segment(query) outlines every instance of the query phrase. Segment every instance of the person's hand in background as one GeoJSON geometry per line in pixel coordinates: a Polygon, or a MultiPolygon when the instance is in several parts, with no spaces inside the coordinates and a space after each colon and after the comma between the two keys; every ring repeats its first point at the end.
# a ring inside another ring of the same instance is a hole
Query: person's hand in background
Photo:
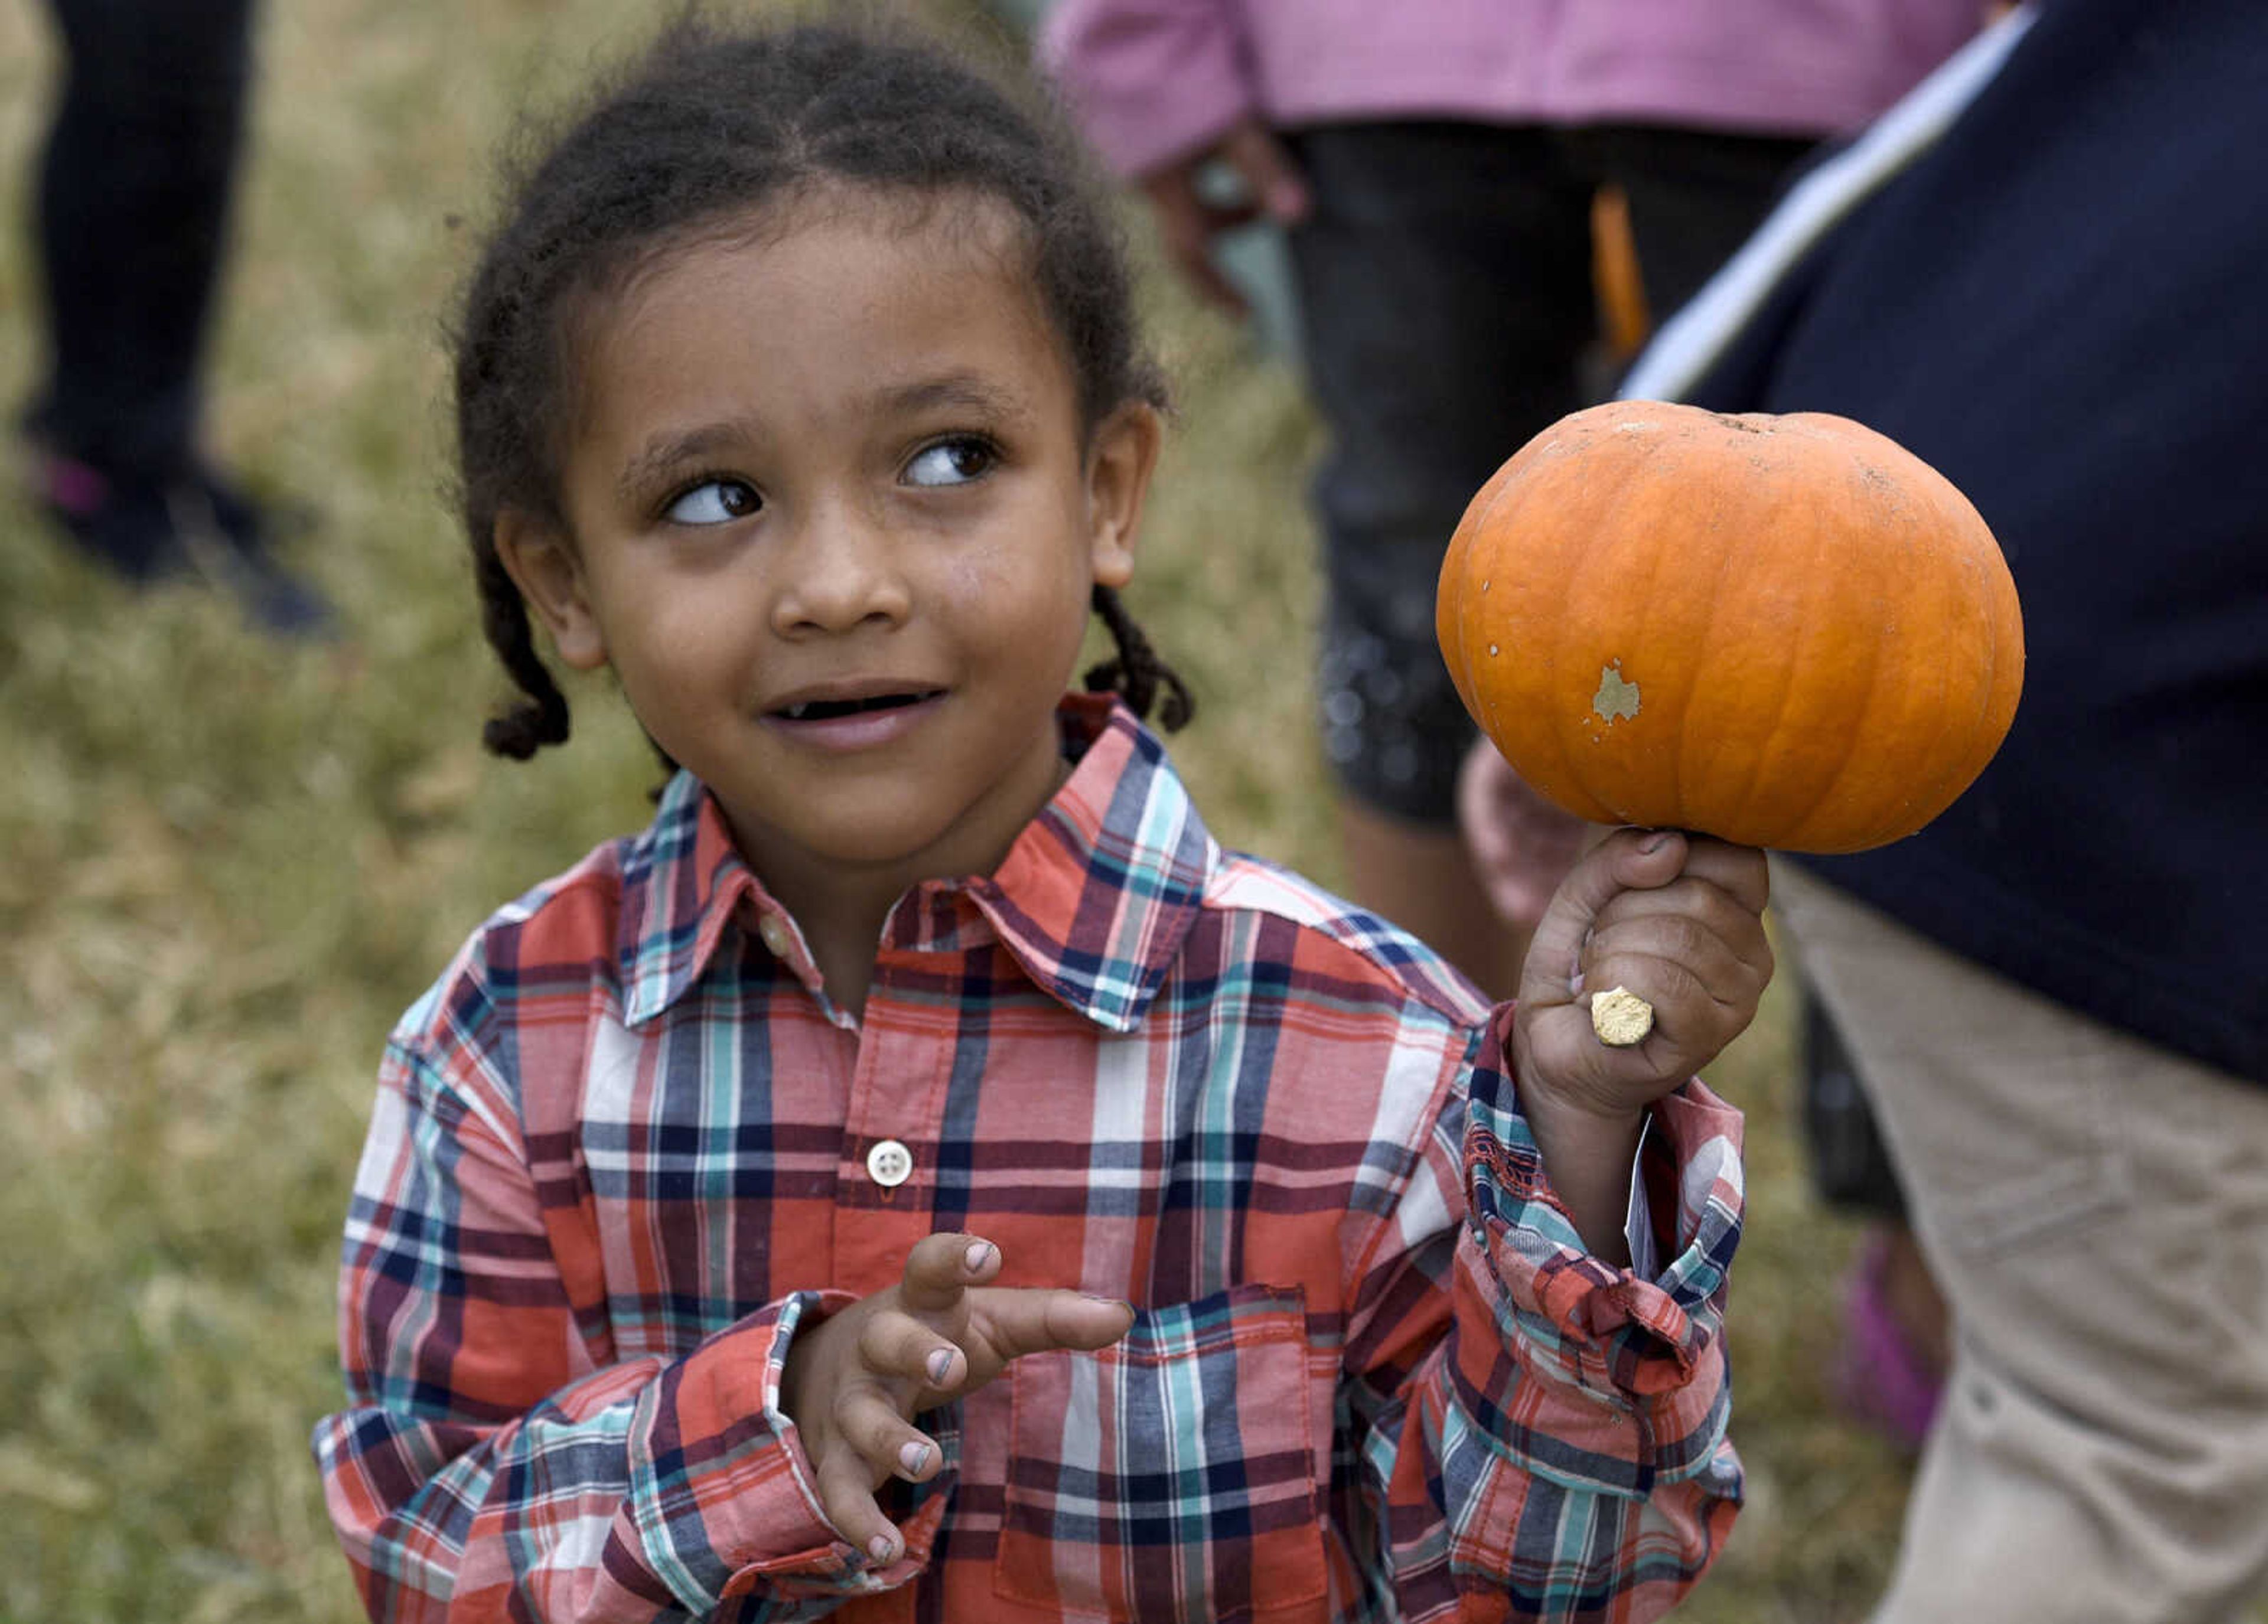
{"type": "Polygon", "coordinates": [[[1555,806],[1536,792],[1484,738],[1476,742],[1459,772],[1456,805],[1458,824],[1489,902],[1508,924],[1525,936],[1533,933],[1558,885],[1590,842],[1608,832],[1555,806]]]}
{"type": "Polygon", "coordinates": [[[1248,302],[1212,257],[1219,234],[1263,217],[1285,227],[1296,224],[1307,214],[1311,202],[1305,179],[1282,143],[1257,120],[1247,119],[1232,127],[1214,145],[1144,177],[1140,184],[1154,212],[1166,251],[1177,269],[1205,300],[1241,318],[1248,312],[1248,302]]]}

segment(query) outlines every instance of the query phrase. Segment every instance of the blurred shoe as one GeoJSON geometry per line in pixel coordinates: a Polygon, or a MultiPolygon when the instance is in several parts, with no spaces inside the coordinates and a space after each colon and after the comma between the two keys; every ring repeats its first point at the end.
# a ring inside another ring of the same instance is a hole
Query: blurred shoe
{"type": "Polygon", "coordinates": [[[1909,1455],[1919,1452],[1939,1408],[1944,1387],[1944,1375],[1897,1321],[1886,1287],[1889,1243],[1878,1234],[1863,1247],[1846,1284],[1844,1303],[1844,1336],[1831,1374],[1836,1401],[1848,1416],[1884,1437],[1909,1455]]]}
{"type": "Polygon", "coordinates": [[[319,592],[288,572],[273,556],[272,546],[283,518],[199,464],[164,479],[122,477],[36,445],[31,450],[31,486],[35,501],[81,551],[137,587],[180,578],[200,582],[228,597],[257,629],[283,637],[318,640],[335,635],[335,612],[319,592]]]}

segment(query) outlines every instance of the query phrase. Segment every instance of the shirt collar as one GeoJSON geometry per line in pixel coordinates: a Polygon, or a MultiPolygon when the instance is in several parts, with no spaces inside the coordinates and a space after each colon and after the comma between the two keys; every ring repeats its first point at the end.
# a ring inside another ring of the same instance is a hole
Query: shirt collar
{"type": "Polygon", "coordinates": [[[721,810],[698,780],[680,770],[664,789],[652,825],[630,843],[623,863],[616,946],[627,1025],[635,1025],[668,1009],[699,979],[737,909],[760,888],[733,842],[721,810]]]}
{"type": "Polygon", "coordinates": [[[1220,854],[1160,742],[1122,703],[1108,696],[1071,695],[1058,710],[1071,747],[1084,750],[1071,777],[1020,835],[994,874],[970,883],[970,893],[1034,981],[1075,1011],[1113,1031],[1130,1031],[1145,1014],[1195,923],[1220,854]]]}
{"type": "MultiPolygon", "coordinates": [[[[1068,752],[1077,762],[1066,783],[1026,827],[992,875],[961,881],[933,882],[908,895],[965,892],[1035,983],[1071,1009],[1113,1032],[1130,1031],[1145,1014],[1194,924],[1219,854],[1160,742],[1123,705],[1109,695],[1068,694],[1057,711],[1068,752]]],[[[698,981],[738,911],[778,909],[737,851],[718,805],[697,780],[681,771],[665,790],[652,826],[630,843],[624,860],[617,948],[627,1022],[634,1025],[665,1011],[698,981]]],[[[903,932],[922,912],[901,900],[885,931],[903,932]]]]}

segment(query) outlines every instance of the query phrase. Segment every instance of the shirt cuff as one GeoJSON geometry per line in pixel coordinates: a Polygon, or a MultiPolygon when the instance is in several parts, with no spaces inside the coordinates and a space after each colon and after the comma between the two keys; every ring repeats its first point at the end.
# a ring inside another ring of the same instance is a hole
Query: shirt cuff
{"type": "Polygon", "coordinates": [[[1503,1056],[1509,1009],[1487,1040],[1473,1072],[1464,1146],[1472,1255],[1495,1314],[1500,1345],[1516,1369],[1548,1385],[1579,1394],[1592,1415],[1608,1412],[1635,1422],[1644,1447],[1633,1477],[1703,1466],[1721,1429],[1726,1393],[1721,1326],[1726,1277],[1739,1237],[1742,1208],[1740,1114],[1696,1079],[1654,1106],[1640,1143],[1630,1213],[1634,1267],[1616,1269],[1588,1252],[1543,1165],[1503,1056]],[[1643,1251],[1668,1239],[1671,1254],[1647,1269],[1643,1251]],[[1652,1216],[1666,1212],[1675,1193],[1675,1221],[1658,1227],[1652,1216]]]}
{"type": "Polygon", "coordinates": [[[1651,1117],[1641,1123],[1639,1144],[1633,1155],[1631,1173],[1631,1186],[1624,1231],[1631,1273],[1642,1280],[1654,1281],[1660,1273],[1658,1243],[1653,1224],[1652,1209],[1644,1173],[1644,1164],[1651,1127],[1651,1117]]]}
{"type": "Polygon", "coordinates": [[[784,1599],[834,1598],[893,1589],[924,1569],[958,1468],[958,1427],[956,1409],[924,1417],[924,1426],[939,1443],[944,1464],[937,1476],[909,1490],[910,1508],[900,1521],[905,1548],[897,1562],[880,1566],[842,1539],[821,1506],[811,1466],[794,1422],[779,1406],[786,1358],[799,1331],[856,1300],[846,1293],[803,1292],[768,1306],[706,1340],[649,1387],[632,1422],[630,1514],[651,1565],[688,1610],[705,1616],[727,1600],[761,1588],[784,1599]]]}

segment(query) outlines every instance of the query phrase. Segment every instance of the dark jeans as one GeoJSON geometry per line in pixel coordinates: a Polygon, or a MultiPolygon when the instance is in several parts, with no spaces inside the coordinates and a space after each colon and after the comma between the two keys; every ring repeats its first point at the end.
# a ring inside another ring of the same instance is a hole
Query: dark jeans
{"type": "Polygon", "coordinates": [[[202,342],[223,254],[251,75],[252,0],[50,0],[69,63],[38,176],[37,240],[48,305],[49,370],[26,415],[26,428],[55,446],[112,471],[165,474],[186,466],[195,452],[202,342]]]}
{"type": "Polygon", "coordinates": [[[1591,199],[1603,182],[1624,188],[1649,305],[1661,318],[1690,296],[1758,223],[1808,142],[1637,127],[1565,130],[1411,121],[1311,128],[1287,137],[1311,182],[1314,212],[1290,237],[1312,390],[1332,439],[1314,488],[1328,583],[1319,688],[1326,753],[1345,792],[1389,814],[1440,826],[1452,822],[1454,774],[1475,732],[1443,669],[1432,632],[1440,556],[1470,496],[1505,459],[1555,419],[1587,404],[1585,365],[1599,331],[1591,276],[1591,199]]]}

